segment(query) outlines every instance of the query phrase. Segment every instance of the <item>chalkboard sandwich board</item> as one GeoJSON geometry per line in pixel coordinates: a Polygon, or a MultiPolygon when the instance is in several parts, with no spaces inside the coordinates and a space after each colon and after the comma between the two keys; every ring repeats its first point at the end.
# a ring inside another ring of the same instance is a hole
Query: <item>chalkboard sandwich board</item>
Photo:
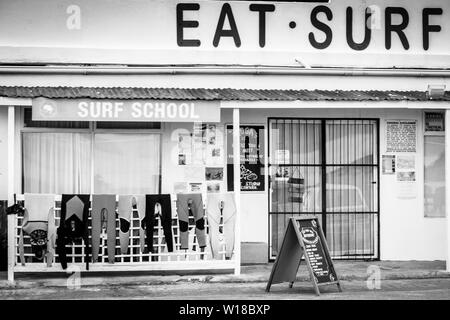
{"type": "Polygon", "coordinates": [[[268,284],[265,291],[269,292],[272,284],[285,282],[289,282],[291,289],[295,280],[302,257],[306,258],[305,259],[316,294],[320,296],[319,286],[336,284],[340,292],[342,292],[341,286],[328,250],[327,243],[317,217],[311,218],[290,218],[279,253],[272,269],[268,284]]]}

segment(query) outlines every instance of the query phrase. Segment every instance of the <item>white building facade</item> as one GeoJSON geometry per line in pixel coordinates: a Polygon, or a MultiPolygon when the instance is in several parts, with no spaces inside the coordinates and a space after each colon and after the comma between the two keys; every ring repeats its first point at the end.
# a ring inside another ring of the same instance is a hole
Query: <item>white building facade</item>
{"type": "MultiPolygon", "coordinates": [[[[11,202],[27,193],[49,193],[57,196],[66,193],[158,194],[201,193],[206,203],[209,193],[232,193],[236,208],[233,258],[221,260],[215,267],[240,269],[240,263],[264,263],[275,258],[289,217],[319,215],[334,259],[447,260],[449,255],[449,163],[450,83],[449,2],[440,0],[426,1],[375,0],[371,1],[332,1],[328,3],[291,3],[236,1],[41,1],[20,0],[0,4],[0,153],[7,156],[0,157],[0,198],[11,202]]],[[[184,259],[170,257],[162,242],[161,261],[174,262],[151,269],[177,268],[184,259]]],[[[10,249],[10,268],[21,271],[16,246],[10,249]]],[[[187,268],[214,268],[213,264],[203,266],[197,260],[187,268]]],[[[177,215],[174,204],[172,208],[175,227],[177,215]]],[[[133,261],[120,261],[126,269],[133,261]]],[[[15,244],[14,233],[10,232],[10,241],[15,244]]]]}

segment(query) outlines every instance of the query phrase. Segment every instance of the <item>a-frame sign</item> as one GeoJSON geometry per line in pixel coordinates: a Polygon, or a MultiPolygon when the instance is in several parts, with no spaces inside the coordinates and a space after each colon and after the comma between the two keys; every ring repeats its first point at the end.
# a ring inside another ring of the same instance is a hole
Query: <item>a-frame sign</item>
{"type": "Polygon", "coordinates": [[[273,266],[266,291],[269,292],[272,284],[287,282],[291,283],[289,286],[291,289],[295,280],[302,257],[306,258],[305,259],[316,294],[320,296],[319,286],[336,284],[340,292],[342,292],[341,286],[333,265],[325,238],[317,217],[311,218],[290,218],[279,253],[273,266]]]}

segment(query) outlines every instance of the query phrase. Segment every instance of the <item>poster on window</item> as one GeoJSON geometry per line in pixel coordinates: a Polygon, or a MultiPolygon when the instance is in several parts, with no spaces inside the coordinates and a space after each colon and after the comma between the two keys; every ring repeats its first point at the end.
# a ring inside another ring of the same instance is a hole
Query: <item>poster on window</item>
{"type": "Polygon", "coordinates": [[[382,174],[385,175],[394,175],[395,173],[396,166],[395,155],[382,155],[382,174]]]}
{"type": "Polygon", "coordinates": [[[289,150],[275,150],[275,158],[274,160],[275,164],[286,164],[290,163],[290,154],[289,150]]]}
{"type": "Polygon", "coordinates": [[[397,194],[398,198],[403,199],[413,199],[417,197],[417,181],[416,160],[414,154],[400,154],[396,156],[396,174],[397,194]]]}
{"type": "Polygon", "coordinates": [[[416,173],[414,172],[397,172],[397,181],[396,185],[397,193],[397,198],[400,199],[413,199],[417,198],[417,192],[416,173]]]}
{"type": "Polygon", "coordinates": [[[207,184],[207,193],[220,193],[221,191],[221,184],[220,182],[216,182],[208,181],[207,184]]]}
{"type": "Polygon", "coordinates": [[[223,179],[223,167],[216,167],[210,168],[212,167],[207,167],[205,171],[205,180],[208,181],[212,181],[217,180],[222,181],[223,179]]]}
{"type": "Polygon", "coordinates": [[[190,165],[191,163],[192,149],[192,138],[190,133],[180,133],[178,136],[178,165],[190,165]]]}
{"type": "Polygon", "coordinates": [[[203,166],[187,166],[183,168],[184,174],[184,181],[202,181],[204,180],[205,172],[205,167],[203,166]]]}
{"type": "MultiPolygon", "coordinates": [[[[240,125],[240,163],[241,191],[258,192],[265,190],[264,157],[264,125],[240,125]]],[[[227,129],[227,179],[228,191],[234,191],[234,178],[233,155],[233,126],[228,124],[227,129]]]]}
{"type": "Polygon", "coordinates": [[[408,152],[415,153],[417,144],[417,120],[386,120],[386,152],[408,152]]]}
{"type": "Polygon", "coordinates": [[[173,191],[174,194],[182,193],[186,193],[188,189],[188,187],[187,182],[174,182],[173,191]]]}
{"type": "Polygon", "coordinates": [[[193,193],[202,193],[203,191],[203,183],[189,183],[189,187],[188,192],[193,193]]]}
{"type": "Polygon", "coordinates": [[[397,167],[398,171],[414,171],[415,169],[415,155],[411,154],[406,154],[408,155],[397,155],[397,167]]]}

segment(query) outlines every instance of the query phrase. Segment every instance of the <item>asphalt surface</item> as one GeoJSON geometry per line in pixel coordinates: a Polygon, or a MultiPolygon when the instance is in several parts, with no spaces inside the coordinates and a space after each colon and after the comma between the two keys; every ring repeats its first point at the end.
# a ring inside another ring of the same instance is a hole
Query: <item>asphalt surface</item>
{"type": "Polygon", "coordinates": [[[382,280],[380,289],[369,290],[365,281],[341,281],[343,292],[338,292],[336,285],[321,287],[321,296],[315,296],[311,282],[306,281],[296,282],[291,290],[287,283],[273,285],[270,293],[265,292],[266,283],[261,282],[253,283],[182,283],[158,285],[129,285],[83,286],[78,289],[70,289],[63,287],[15,288],[4,288],[0,290],[0,299],[37,299],[41,300],[54,299],[84,299],[88,300],[103,299],[130,299],[197,300],[267,300],[298,300],[323,299],[337,300],[341,299],[352,300],[368,299],[373,300],[407,299],[430,300],[450,299],[450,279],[416,279],[394,280],[382,280]]]}

